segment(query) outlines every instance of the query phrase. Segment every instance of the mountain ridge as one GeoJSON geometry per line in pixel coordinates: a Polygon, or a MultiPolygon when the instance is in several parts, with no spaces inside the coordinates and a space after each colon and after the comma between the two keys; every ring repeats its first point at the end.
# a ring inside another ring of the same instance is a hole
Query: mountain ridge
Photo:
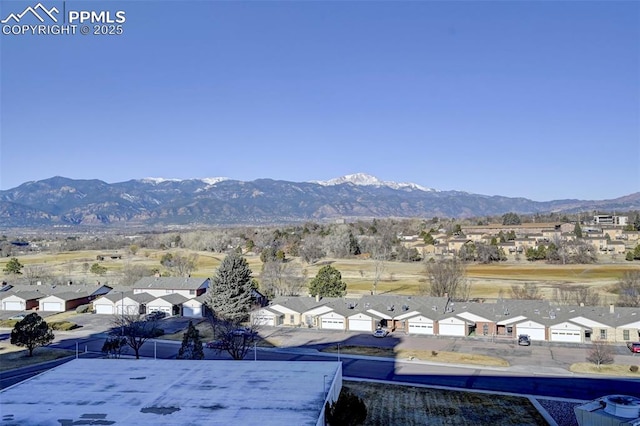
{"type": "Polygon", "coordinates": [[[431,218],[436,217],[460,218],[502,215],[508,212],[523,214],[590,211],[623,211],[640,209],[640,192],[609,200],[583,200],[571,199],[540,202],[520,197],[489,196],[458,191],[442,191],[411,183],[386,182],[365,173],[357,173],[322,182],[294,182],[264,178],[251,181],[241,181],[228,178],[176,179],[154,178],[135,179],[110,184],[97,179],[73,179],[57,176],[43,180],[26,182],[14,188],[0,191],[0,228],[65,226],[74,227],[201,225],[281,224],[295,222],[384,217],[408,218],[413,217],[431,218]]]}

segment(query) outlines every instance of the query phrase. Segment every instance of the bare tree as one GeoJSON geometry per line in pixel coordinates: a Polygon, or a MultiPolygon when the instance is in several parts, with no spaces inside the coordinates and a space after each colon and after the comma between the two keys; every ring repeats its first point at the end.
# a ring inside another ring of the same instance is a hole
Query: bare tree
{"type": "Polygon", "coordinates": [[[430,296],[439,297],[448,296],[452,299],[457,300],[468,300],[470,291],[470,284],[465,277],[466,268],[463,262],[454,257],[453,259],[445,259],[426,263],[427,286],[422,291],[430,296]]]}
{"type": "Polygon", "coordinates": [[[624,273],[617,283],[616,288],[618,295],[617,303],[619,306],[632,307],[640,307],[640,271],[630,271],[624,273]]]}
{"type": "Polygon", "coordinates": [[[512,299],[533,300],[537,300],[542,299],[539,289],[535,283],[525,283],[522,285],[512,285],[510,289],[510,296],[512,299]]]}
{"type": "Polygon", "coordinates": [[[263,264],[260,276],[260,288],[269,296],[295,296],[299,295],[302,288],[304,287],[306,279],[306,273],[299,263],[277,261],[269,261],[263,264]]]}
{"type": "Polygon", "coordinates": [[[189,276],[197,266],[198,255],[194,253],[184,256],[177,254],[166,253],[161,260],[161,264],[165,267],[170,270],[172,275],[180,277],[189,276]]]}
{"type": "Polygon", "coordinates": [[[600,340],[594,340],[592,343],[592,347],[589,351],[586,360],[596,365],[599,370],[602,365],[613,364],[614,362],[614,351],[611,345],[609,345],[606,341],[600,340]]]}
{"type": "Polygon", "coordinates": [[[35,264],[30,265],[26,265],[23,269],[23,275],[31,286],[37,283],[37,281],[49,281],[53,276],[49,267],[43,265],[35,264]]]}
{"type": "Polygon", "coordinates": [[[113,322],[114,326],[114,332],[126,340],[126,345],[132,348],[138,360],[140,356],[140,350],[145,343],[150,339],[157,336],[159,332],[157,319],[150,317],[145,318],[142,314],[134,314],[125,312],[114,316],[113,322]]]}
{"type": "Polygon", "coordinates": [[[123,276],[121,280],[121,284],[126,286],[130,286],[132,285],[142,278],[152,275],[153,272],[151,268],[143,265],[128,264],[123,267],[123,276]]]}
{"type": "Polygon", "coordinates": [[[318,261],[325,255],[323,251],[322,239],[316,235],[307,235],[303,240],[300,247],[299,252],[302,259],[307,263],[312,264],[318,261]]]}
{"type": "Polygon", "coordinates": [[[219,352],[226,352],[235,360],[243,360],[249,350],[253,345],[258,336],[257,325],[253,323],[250,327],[243,326],[239,321],[228,321],[217,317],[209,310],[206,317],[213,331],[215,342],[209,347],[219,352]]]}

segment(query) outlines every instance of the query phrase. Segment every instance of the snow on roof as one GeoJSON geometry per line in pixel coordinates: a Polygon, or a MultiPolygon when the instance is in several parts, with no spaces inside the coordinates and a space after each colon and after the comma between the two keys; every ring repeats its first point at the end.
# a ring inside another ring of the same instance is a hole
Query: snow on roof
{"type": "Polygon", "coordinates": [[[75,359],[26,381],[0,391],[3,417],[11,419],[11,424],[59,424],[61,419],[68,419],[70,423],[99,420],[103,424],[126,425],[192,424],[229,425],[238,424],[283,425],[317,425],[327,393],[332,385],[342,386],[340,362],[219,361],[103,359],[75,359]]]}

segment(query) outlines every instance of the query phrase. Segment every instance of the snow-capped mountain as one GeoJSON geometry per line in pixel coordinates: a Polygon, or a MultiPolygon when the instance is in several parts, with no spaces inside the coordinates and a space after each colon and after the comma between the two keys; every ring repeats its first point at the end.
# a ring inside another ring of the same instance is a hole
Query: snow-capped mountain
{"type": "Polygon", "coordinates": [[[425,187],[414,183],[401,183],[390,181],[384,181],[374,176],[364,173],[355,173],[346,175],[326,181],[312,181],[312,183],[316,183],[325,186],[330,186],[348,183],[361,186],[372,186],[381,187],[383,186],[395,189],[413,189],[428,192],[433,192],[437,190],[425,187]]]}
{"type": "Polygon", "coordinates": [[[562,200],[538,202],[522,198],[480,195],[455,191],[436,191],[413,184],[386,182],[369,175],[359,173],[323,182],[293,182],[269,179],[242,181],[222,178],[188,179],[183,180],[175,179],[153,178],[110,183],[95,179],[81,180],[58,177],[25,183],[15,188],[0,192],[0,229],[11,227],[57,227],[134,226],[145,227],[179,225],[266,224],[343,219],[399,217],[411,218],[495,216],[510,212],[529,214],[540,212],[572,212],[596,209],[607,211],[626,211],[640,208],[640,192],[611,200],[562,200]]]}

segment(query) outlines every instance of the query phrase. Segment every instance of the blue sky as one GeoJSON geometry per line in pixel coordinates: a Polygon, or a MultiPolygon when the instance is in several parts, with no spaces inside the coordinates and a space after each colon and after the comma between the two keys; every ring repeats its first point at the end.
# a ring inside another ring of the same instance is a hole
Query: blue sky
{"type": "MultiPolygon", "coordinates": [[[[488,195],[520,196],[540,201],[568,198],[608,199],[640,191],[640,1],[618,1],[451,1],[254,1],[201,1],[85,2],[42,1],[44,6],[68,10],[126,11],[123,35],[0,35],[0,189],[10,189],[22,183],[58,175],[79,179],[100,179],[111,183],[146,177],[193,178],[224,176],[241,180],[268,178],[296,181],[324,180],[361,171],[385,180],[411,182],[442,190],[459,190],[488,195]]],[[[1,19],[38,3],[2,1],[0,8],[1,19]]]]}

